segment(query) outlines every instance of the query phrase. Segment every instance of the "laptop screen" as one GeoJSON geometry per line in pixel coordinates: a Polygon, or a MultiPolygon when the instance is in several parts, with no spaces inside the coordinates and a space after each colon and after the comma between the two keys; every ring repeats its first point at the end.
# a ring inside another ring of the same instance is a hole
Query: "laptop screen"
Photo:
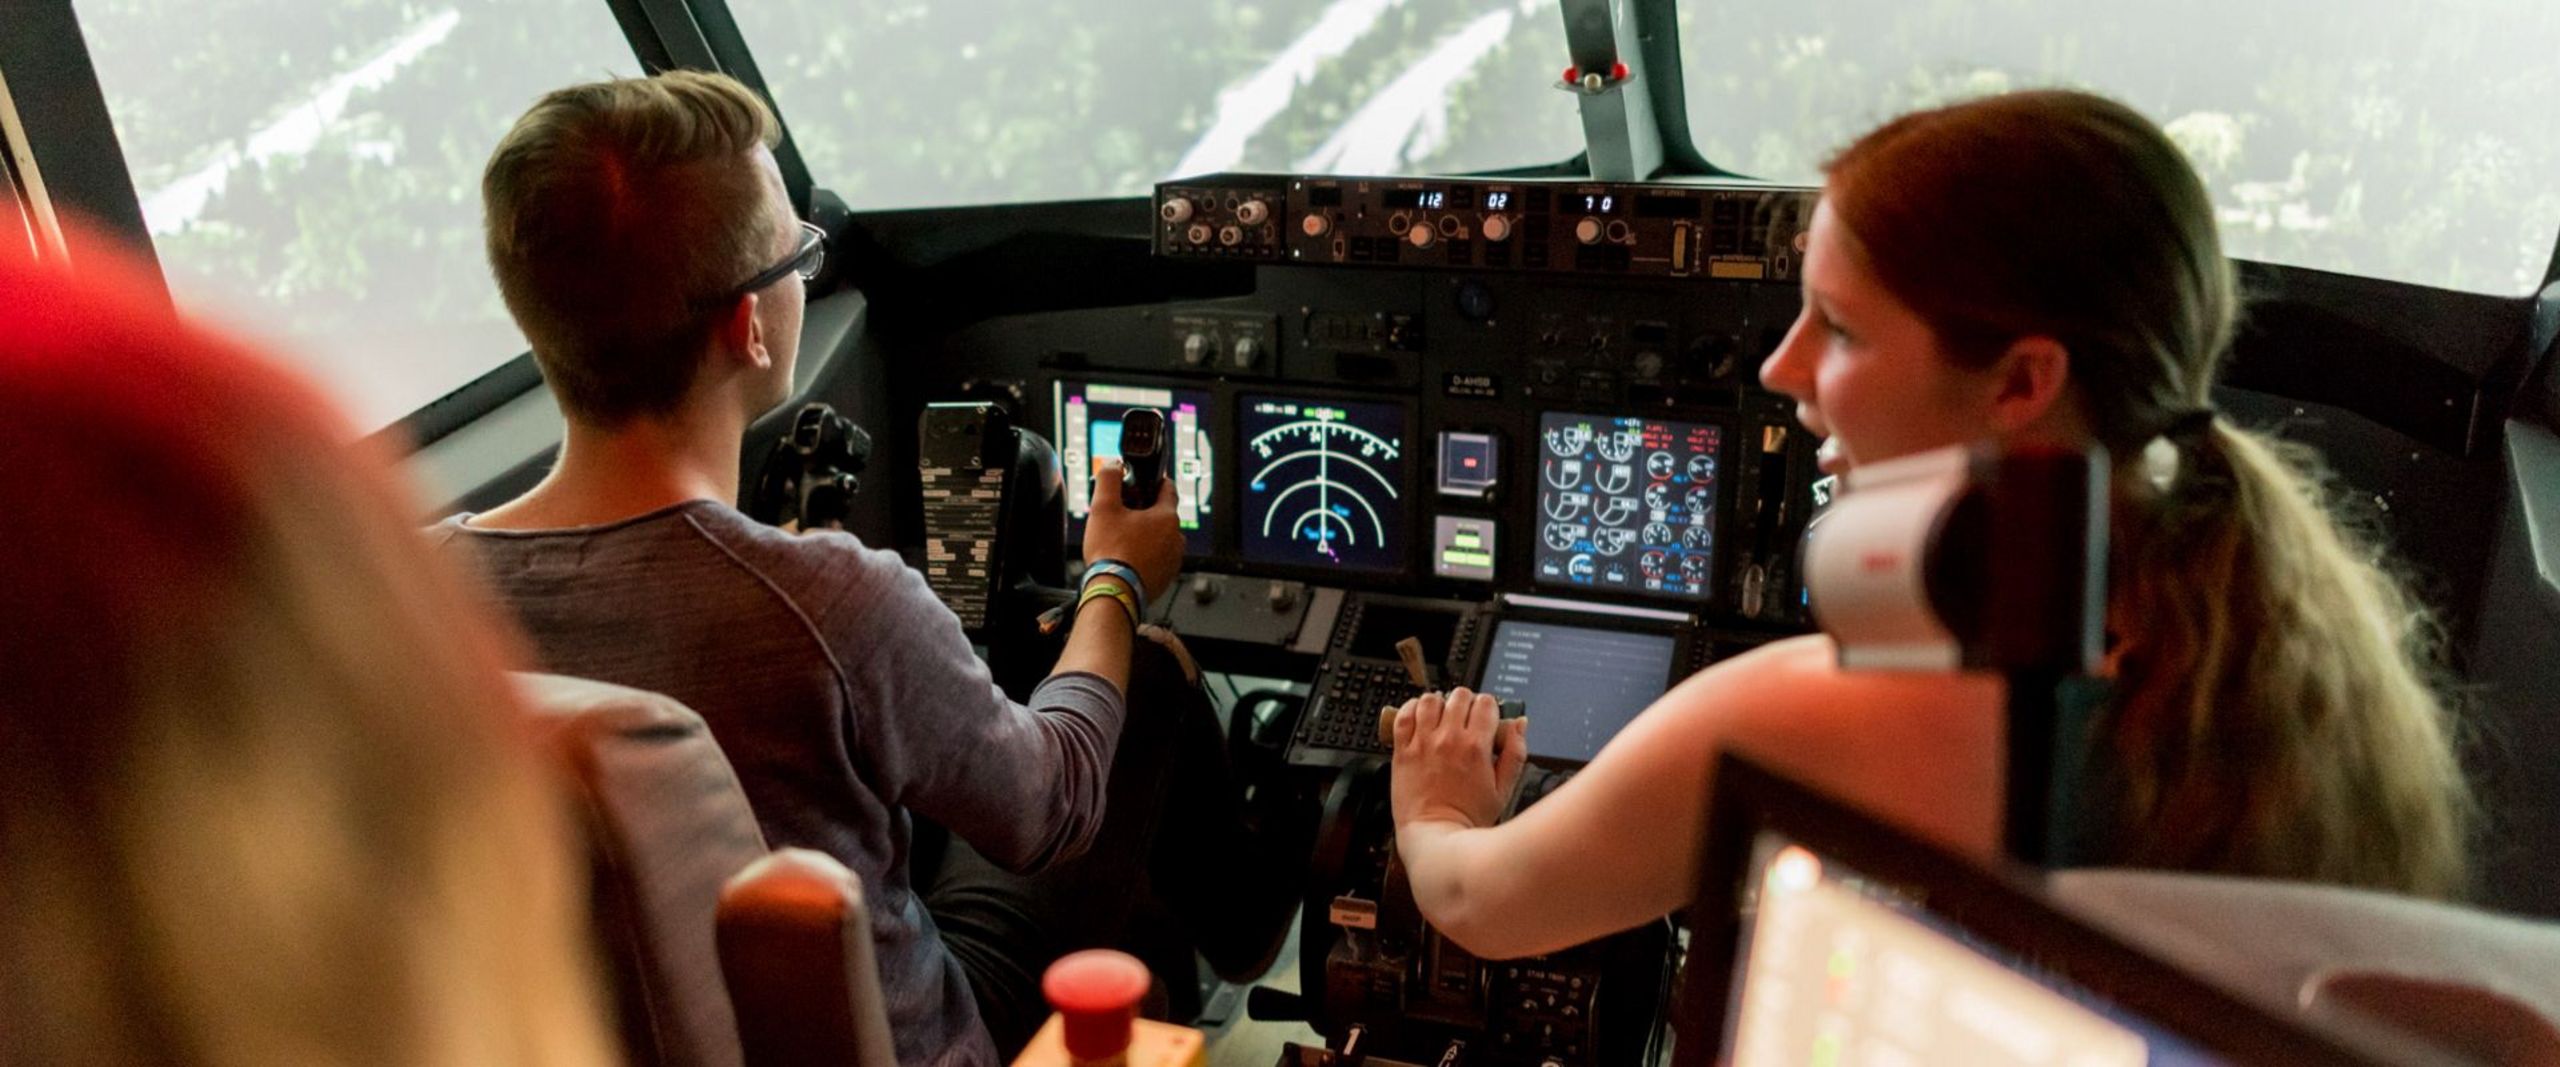
{"type": "Polygon", "coordinates": [[[2054,1067],[2151,1067],[2155,1065],[2398,1063],[2403,1043],[2365,1029],[2316,1031],[2290,1017],[2288,1006],[2260,1005],[2222,990],[2054,907],[2032,881],[1955,855],[1736,756],[1718,762],[1684,985],[1676,1010],[1675,1067],[1806,1065],[2050,1065],[2054,1067]]]}
{"type": "Polygon", "coordinates": [[[1968,1064],[1983,1067],[2142,1067],[2153,1063],[2214,1064],[2225,1062],[2113,1012],[2084,992],[2024,968],[1929,917],[1925,909],[1782,834],[1764,831],[1754,845],[1755,913],[1746,926],[1736,968],[1737,993],[1727,1038],[1735,1067],[1820,1064],[1968,1064]]]}

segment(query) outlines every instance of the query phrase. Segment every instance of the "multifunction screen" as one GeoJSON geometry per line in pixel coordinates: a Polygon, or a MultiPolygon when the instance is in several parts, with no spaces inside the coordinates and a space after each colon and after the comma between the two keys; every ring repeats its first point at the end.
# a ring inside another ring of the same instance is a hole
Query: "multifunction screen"
{"type": "Polygon", "coordinates": [[[1168,436],[1163,478],[1178,495],[1177,510],[1189,555],[1206,555],[1212,551],[1212,533],[1205,521],[1213,506],[1213,427],[1208,417],[1211,396],[1203,390],[1096,382],[1059,382],[1054,387],[1054,419],[1065,477],[1072,543],[1080,545],[1085,520],[1090,511],[1095,474],[1104,461],[1119,458],[1122,420],[1131,409],[1152,408],[1164,416],[1168,436]]]}
{"type": "Polygon", "coordinates": [[[1722,427],[1714,425],[1654,419],[1549,412],[1540,417],[1539,541],[1534,547],[1534,579],[1541,584],[1705,600],[1711,595],[1722,427]]]}
{"type": "Polygon", "coordinates": [[[1507,618],[1497,624],[1480,689],[1524,708],[1528,722],[1528,751],[1532,757],[1587,762],[1632,719],[1666,691],[1674,657],[1675,638],[1662,634],[1617,632],[1507,618]]]}
{"type": "Polygon", "coordinates": [[[1244,558],[1255,563],[1384,572],[1402,571],[1409,556],[1406,493],[1406,410],[1397,403],[1246,395],[1239,398],[1242,543],[1244,558]]]}

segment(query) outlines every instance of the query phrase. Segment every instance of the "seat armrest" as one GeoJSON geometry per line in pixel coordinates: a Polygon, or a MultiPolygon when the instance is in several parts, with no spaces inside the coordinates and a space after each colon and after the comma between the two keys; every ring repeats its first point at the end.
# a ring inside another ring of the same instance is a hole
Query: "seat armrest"
{"type": "Polygon", "coordinates": [[[717,920],[719,953],[749,1067],[897,1067],[880,987],[866,905],[856,876],[832,857],[805,849],[785,848],[760,859],[734,876],[721,893],[717,920]]]}

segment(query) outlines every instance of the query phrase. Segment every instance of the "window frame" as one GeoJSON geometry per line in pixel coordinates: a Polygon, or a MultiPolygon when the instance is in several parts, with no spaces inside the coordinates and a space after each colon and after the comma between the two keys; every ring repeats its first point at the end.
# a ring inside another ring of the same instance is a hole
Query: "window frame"
{"type": "Polygon", "coordinates": [[[67,241],[67,235],[48,231],[47,223],[63,208],[86,221],[85,231],[115,243],[123,254],[148,267],[136,280],[155,288],[145,295],[165,305],[170,299],[134,186],[76,16],[68,3],[10,5],[11,32],[0,35],[0,71],[11,106],[5,117],[12,192],[22,192],[21,215],[40,240],[67,241]]]}

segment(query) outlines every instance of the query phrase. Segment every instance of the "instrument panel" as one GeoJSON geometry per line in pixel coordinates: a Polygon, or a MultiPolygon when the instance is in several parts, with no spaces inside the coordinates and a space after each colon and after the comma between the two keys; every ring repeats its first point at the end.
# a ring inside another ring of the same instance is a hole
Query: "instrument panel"
{"type": "MultiPolygon", "coordinates": [[[[1799,306],[1794,275],[1813,190],[1756,186],[1351,178],[1236,174],[1173,181],[1157,189],[1149,249],[1165,277],[1197,267],[1225,289],[1158,305],[1091,307],[1007,317],[951,332],[937,357],[909,362],[898,392],[935,397],[988,388],[1041,401],[1024,423],[1053,441],[1065,466],[1069,545],[1077,544],[1095,465],[1116,454],[1119,418],[1139,405],[1162,409],[1171,433],[1168,476],[1180,499],[1191,575],[1478,601],[1518,592],[1661,611],[1704,625],[1795,631],[1807,625],[1794,551],[1811,503],[1814,443],[1793,420],[1792,403],[1757,387],[1756,365],[1783,337],[1799,306]]],[[[1264,634],[1299,625],[1302,602],[1225,628],[1264,634]]],[[[1195,603],[1187,620],[1220,630],[1219,612],[1262,609],[1232,598],[1195,603]]]]}
{"type": "Polygon", "coordinates": [[[1425,690],[1473,684],[1527,717],[1531,772],[1514,805],[1536,803],[1667,690],[1714,659],[1808,626],[1796,550],[1814,505],[1814,441],[1755,374],[1799,312],[1796,274],[1814,191],[1780,187],[1234,175],[1165,183],[1150,206],[1144,282],[1129,291],[1183,294],[997,316],[947,329],[889,371],[896,395],[1040,402],[1025,426],[1056,444],[1070,546],[1091,504],[1092,473],[1117,452],[1123,418],[1143,406],[1166,416],[1168,485],[1181,497],[1187,573],[1152,602],[1208,669],[1306,681],[1310,687],[1281,759],[1329,787],[1302,948],[1311,1020],[1339,1044],[1360,1028],[1382,1056],[1427,1056],[1455,1041],[1496,1067],[1591,1067],[1641,1058],[1671,956],[1665,930],[1649,929],[1499,969],[1468,955],[1421,923],[1394,857],[1381,780],[1380,711],[1425,690]],[[1409,637],[1421,651],[1410,665],[1396,650],[1409,637]]]}

